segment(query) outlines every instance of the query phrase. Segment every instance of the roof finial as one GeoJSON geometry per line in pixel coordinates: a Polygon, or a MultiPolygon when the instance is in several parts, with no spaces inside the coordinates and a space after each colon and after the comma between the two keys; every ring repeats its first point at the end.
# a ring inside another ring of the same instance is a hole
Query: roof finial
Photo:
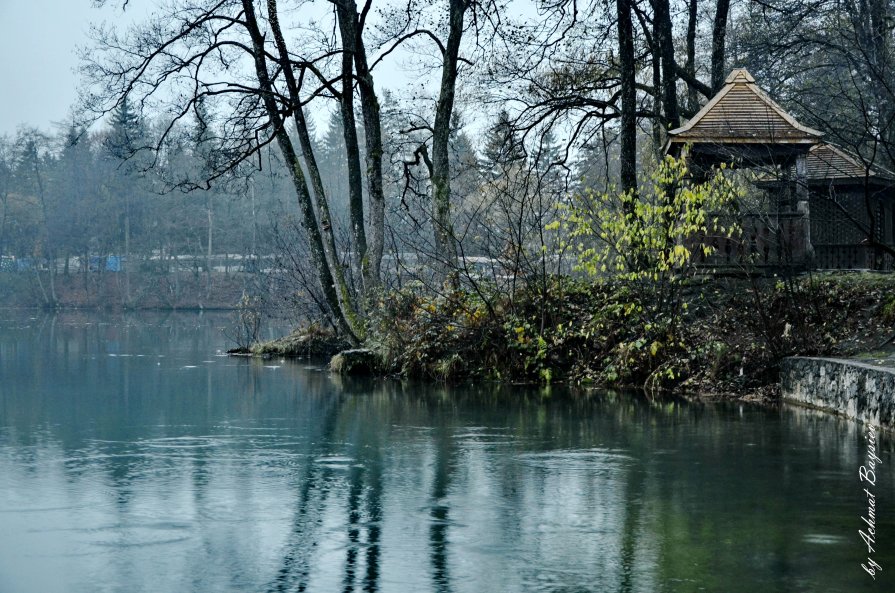
{"type": "Polygon", "coordinates": [[[739,82],[743,83],[755,83],[755,80],[749,72],[744,68],[734,68],[725,80],[725,84],[731,84],[739,82]]]}

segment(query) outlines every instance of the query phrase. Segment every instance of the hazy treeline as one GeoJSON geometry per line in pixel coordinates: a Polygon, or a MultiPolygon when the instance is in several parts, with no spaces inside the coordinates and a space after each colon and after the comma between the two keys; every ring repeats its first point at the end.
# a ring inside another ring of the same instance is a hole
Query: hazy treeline
{"type": "MultiPolygon", "coordinates": [[[[90,259],[110,255],[129,257],[131,266],[163,265],[172,256],[205,256],[211,249],[213,253],[252,254],[253,218],[248,186],[216,186],[207,191],[190,192],[170,191],[169,179],[182,168],[199,167],[200,152],[187,134],[171,143],[163,160],[150,161],[150,156],[125,159],[131,146],[153,135],[152,123],[135,116],[126,102],[115,114],[110,127],[92,133],[74,124],[51,132],[21,128],[15,136],[0,139],[0,253],[44,267],[55,261],[59,272],[74,273],[85,267],[90,259]]],[[[258,192],[256,208],[262,213],[276,206],[277,192],[258,192]]],[[[258,240],[269,249],[266,215],[256,217],[262,232],[258,240]]]]}
{"type": "MultiPolygon", "coordinates": [[[[4,255],[3,272],[27,275],[42,284],[43,305],[54,306],[53,281],[57,275],[136,272],[161,276],[187,272],[203,276],[216,271],[247,272],[264,276],[252,289],[299,293],[292,304],[302,306],[314,281],[306,276],[307,254],[298,211],[281,156],[275,148],[259,151],[256,158],[213,180],[204,178],[216,159],[211,116],[202,112],[179,124],[177,131],[163,130],[171,122],[139,115],[126,98],[94,132],[72,123],[49,132],[23,127],[13,136],[0,136],[0,255],[4,255]],[[157,151],[148,150],[163,133],[167,135],[157,151]]],[[[481,135],[481,152],[474,150],[477,143],[455,114],[449,141],[458,216],[465,222],[464,251],[471,258],[488,256],[506,249],[512,239],[496,244],[495,213],[484,211],[484,194],[511,194],[500,182],[512,170],[534,180],[537,173],[503,110],[481,135]]],[[[385,111],[386,144],[390,153],[385,177],[390,197],[388,204],[390,285],[398,286],[403,278],[414,279],[425,262],[415,256],[431,248],[430,241],[418,235],[426,213],[424,184],[418,181],[419,172],[402,161],[404,145],[394,111],[385,111]]],[[[313,148],[320,156],[321,180],[332,198],[332,219],[345,258],[351,245],[344,134],[338,111],[320,115],[325,124],[319,128],[309,119],[313,148]]],[[[553,142],[537,158],[541,164],[558,155],[559,145],[553,142]]],[[[551,189],[556,200],[566,190],[565,180],[553,175],[551,189]]],[[[133,301],[109,304],[133,306],[133,301]]],[[[490,265],[478,271],[494,272],[490,265]]]]}
{"type": "MultiPolygon", "coordinates": [[[[23,127],[13,137],[0,137],[0,248],[5,272],[63,274],[134,270],[158,275],[187,271],[204,274],[224,266],[235,272],[299,267],[306,255],[296,236],[301,233],[298,214],[281,158],[274,149],[261,152],[257,161],[246,163],[231,174],[200,185],[196,180],[214,156],[209,125],[196,116],[166,140],[164,149],[151,154],[138,148],[154,142],[164,121],[142,118],[126,100],[111,115],[107,124],[94,133],[74,123],[49,132],[23,127]],[[116,258],[114,268],[106,258],[116,258]]],[[[473,149],[476,143],[455,116],[451,139],[451,160],[455,163],[457,195],[464,199],[467,224],[486,224],[494,215],[480,216],[481,194],[500,176],[505,167],[525,168],[528,159],[509,125],[507,112],[501,112],[492,129],[486,131],[481,156],[473,149]]],[[[323,183],[332,196],[333,218],[340,237],[347,238],[349,221],[343,131],[338,113],[330,113],[320,131],[312,124],[314,146],[319,155],[323,183]]],[[[425,213],[417,199],[419,191],[408,186],[396,133],[388,136],[392,166],[387,178],[394,200],[389,203],[391,249],[406,256],[422,245],[413,245],[413,228],[425,213]]],[[[470,257],[491,253],[481,242],[482,228],[465,240],[470,257]]],[[[565,186],[555,178],[553,192],[562,192],[565,186]]],[[[559,147],[550,145],[554,157],[559,147]]]]}

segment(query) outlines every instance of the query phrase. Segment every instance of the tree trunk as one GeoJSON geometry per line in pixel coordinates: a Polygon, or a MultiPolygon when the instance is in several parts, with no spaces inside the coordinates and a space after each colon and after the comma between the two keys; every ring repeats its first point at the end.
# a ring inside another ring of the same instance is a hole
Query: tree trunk
{"type": "Polygon", "coordinates": [[[729,9],[729,0],[717,0],[712,36],[711,68],[712,92],[717,93],[723,85],[726,78],[726,34],[729,9]]]}
{"type": "Polygon", "coordinates": [[[652,118],[651,124],[654,148],[654,154],[659,158],[664,140],[663,123],[662,112],[663,114],[662,95],[662,83],[661,50],[658,41],[661,37],[661,33],[659,29],[659,19],[654,17],[653,23],[651,40],[653,96],[653,110],[656,116],[652,118]]]}
{"type": "Polygon", "coordinates": [[[272,125],[278,145],[289,168],[302,214],[303,226],[307,230],[311,256],[324,296],[339,329],[356,346],[363,335],[363,327],[354,307],[354,302],[347,285],[336,251],[328,205],[312,149],[288,54],[277,19],[276,0],[268,0],[268,17],[289,87],[295,122],[307,167],[313,183],[317,201],[317,211],[316,215],[307,181],[277,105],[273,85],[268,72],[264,44],[264,36],[259,28],[251,0],[242,0],[245,17],[245,26],[251,37],[255,70],[265,108],[272,125]]]}
{"type": "Polygon", "coordinates": [[[352,253],[352,266],[362,283],[366,279],[362,273],[363,263],[367,258],[367,242],[365,230],[360,152],[357,134],[353,98],[353,68],[356,39],[356,30],[352,25],[357,13],[341,2],[335,3],[342,45],[341,92],[339,99],[343,134],[345,144],[348,170],[349,210],[352,239],[354,243],[352,253]]]}
{"type": "MultiPolygon", "coordinates": [[[[685,69],[691,78],[696,78],[695,53],[695,49],[696,29],[698,21],[698,0],[690,0],[688,7],[688,23],[686,37],[686,60],[685,69]]],[[[688,116],[691,117],[698,112],[699,108],[697,93],[696,89],[688,84],[687,91],[687,104],[688,116]]]]}
{"type": "Polygon", "coordinates": [[[433,196],[433,223],[436,249],[439,262],[438,277],[455,287],[458,285],[458,251],[452,223],[449,155],[450,121],[453,110],[458,69],[459,49],[463,31],[464,14],[469,5],[467,0],[449,0],[449,34],[443,57],[442,76],[433,129],[432,172],[431,177],[433,196]]]}
{"type": "Polygon", "coordinates": [[[620,128],[621,148],[620,155],[621,187],[623,191],[637,192],[636,157],[636,110],[635,63],[633,37],[633,30],[631,18],[631,0],[616,0],[618,21],[619,71],[621,83],[621,117],[620,128]]]}
{"type": "MultiPolygon", "coordinates": [[[[125,262],[130,256],[130,201],[129,196],[125,198],[125,243],[124,247],[125,255],[125,262]]],[[[125,268],[124,272],[125,276],[125,307],[130,307],[130,277],[129,268],[125,268]]],[[[119,273],[121,259],[119,254],[119,273]]]]}
{"type": "Polygon", "coordinates": [[[206,193],[207,234],[206,257],[206,299],[209,299],[211,295],[212,277],[213,266],[212,262],[213,254],[213,202],[210,194],[206,193]]]}
{"type": "MultiPolygon", "coordinates": [[[[316,216],[312,205],[310,212],[311,217],[306,219],[305,224],[313,226],[314,230],[320,237],[320,247],[328,272],[327,276],[336,295],[339,306],[331,310],[351,331],[346,337],[355,341],[362,338],[364,330],[357,302],[347,283],[345,273],[337,252],[328,201],[314,153],[299,93],[299,88],[293,72],[291,60],[279,25],[276,0],[267,0],[268,17],[289,93],[294,122],[306,168],[310,177],[316,205],[316,216]]],[[[281,121],[273,95],[272,85],[265,69],[263,82],[259,74],[259,83],[265,91],[265,103],[269,112],[272,107],[271,122],[275,121],[274,117],[281,121]]],[[[263,49],[260,57],[261,63],[266,69],[266,61],[263,51],[264,40],[252,11],[249,27],[253,42],[263,49]]],[[[301,184],[309,195],[307,182],[297,160],[295,164],[301,174],[301,184]]],[[[288,133],[285,137],[294,156],[295,151],[288,133]]],[[[326,278],[318,274],[318,278],[326,291],[326,278]]],[[[313,244],[314,239],[308,238],[312,241],[312,255],[316,248],[313,244]]],[[[243,6],[252,4],[247,0],[243,0],[243,6]]],[[[328,295],[327,302],[331,306],[328,295]]]]}
{"type": "MultiPolygon", "coordinates": [[[[664,132],[679,126],[679,112],[676,83],[677,79],[675,64],[674,44],[672,26],[670,15],[669,0],[654,0],[654,16],[656,27],[657,38],[654,37],[654,43],[660,52],[661,62],[662,85],[661,92],[662,100],[664,132]]],[[[656,89],[657,94],[660,89],[656,89]]]]}
{"type": "MultiPolygon", "coordinates": [[[[895,110],[892,99],[893,80],[891,58],[891,32],[890,23],[892,19],[890,5],[887,0],[870,0],[858,3],[863,13],[859,18],[859,37],[866,61],[870,62],[870,74],[874,81],[872,85],[877,115],[876,125],[879,132],[879,137],[887,153],[891,155],[895,131],[895,110]]],[[[892,166],[889,161],[885,166],[892,166]]]]}
{"type": "MultiPolygon", "coordinates": [[[[382,173],[382,159],[383,155],[380,107],[368,61],[362,35],[363,23],[359,22],[354,0],[345,0],[350,4],[355,36],[355,66],[358,79],[365,133],[368,189],[370,203],[369,212],[368,254],[364,264],[365,285],[369,289],[379,285],[384,247],[384,207],[385,203],[382,173]]],[[[364,17],[369,9],[372,0],[367,0],[364,9],[364,17]]]]}

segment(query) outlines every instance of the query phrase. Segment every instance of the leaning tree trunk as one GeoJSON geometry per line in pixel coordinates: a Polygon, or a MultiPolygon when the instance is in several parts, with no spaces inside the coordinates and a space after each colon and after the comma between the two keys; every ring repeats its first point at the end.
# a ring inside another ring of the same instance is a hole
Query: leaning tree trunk
{"type": "Polygon", "coordinates": [[[307,181],[275,99],[276,94],[268,71],[264,45],[265,39],[259,27],[251,0],[242,0],[245,17],[245,26],[251,38],[255,71],[267,115],[271,122],[278,145],[289,168],[302,214],[303,227],[307,230],[311,256],[327,305],[331,310],[339,329],[350,342],[358,344],[363,335],[363,326],[358,314],[336,251],[328,205],[316,163],[314,159],[306,124],[299,100],[297,83],[294,78],[288,52],[278,23],[275,0],[268,0],[268,16],[285,77],[289,86],[290,100],[294,109],[294,119],[305,159],[317,199],[317,214],[315,212],[307,181]]]}
{"type": "MultiPolygon", "coordinates": [[[[364,281],[368,289],[378,286],[380,282],[381,264],[384,248],[384,195],[382,171],[383,148],[382,143],[380,106],[376,93],[372,74],[369,67],[362,32],[363,23],[359,21],[354,0],[345,0],[355,36],[354,57],[364,122],[369,203],[369,224],[367,257],[363,262],[364,281]]],[[[366,12],[371,4],[369,0],[364,10],[366,12]]]]}

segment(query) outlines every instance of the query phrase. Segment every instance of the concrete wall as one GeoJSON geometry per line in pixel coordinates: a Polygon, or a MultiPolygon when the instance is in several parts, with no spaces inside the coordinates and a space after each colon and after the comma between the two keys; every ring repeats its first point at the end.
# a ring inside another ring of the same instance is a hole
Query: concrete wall
{"type": "Polygon", "coordinates": [[[895,430],[895,368],[890,368],[870,365],[854,360],[824,358],[793,357],[783,360],[781,375],[783,401],[807,405],[843,415],[849,418],[895,430]]]}

